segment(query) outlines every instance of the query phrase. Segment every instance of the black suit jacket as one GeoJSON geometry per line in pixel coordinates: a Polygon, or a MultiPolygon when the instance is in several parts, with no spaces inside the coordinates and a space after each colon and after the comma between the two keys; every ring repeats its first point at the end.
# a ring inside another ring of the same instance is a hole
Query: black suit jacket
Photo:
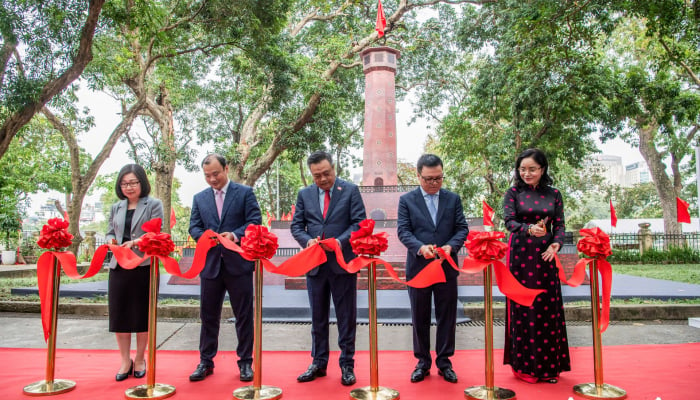
{"type": "MultiPolygon", "coordinates": [[[[401,196],[399,201],[397,233],[400,241],[407,248],[406,269],[407,279],[412,279],[428,264],[434,260],[425,258],[417,254],[420,247],[427,244],[434,244],[438,246],[450,245],[452,249],[450,256],[458,264],[457,253],[464,244],[469,231],[459,195],[444,189],[440,189],[439,196],[438,212],[436,217],[437,225],[433,223],[420,188],[418,188],[401,196]]],[[[444,262],[442,266],[447,278],[455,278],[459,273],[452,268],[448,263],[444,262]]]]}
{"type": "MultiPolygon", "coordinates": [[[[351,232],[357,230],[359,223],[366,218],[365,208],[358,187],[351,183],[337,178],[332,189],[331,200],[327,213],[327,219],[323,219],[319,201],[319,189],[317,185],[313,184],[299,191],[292,223],[290,228],[293,236],[302,248],[306,248],[308,241],[316,237],[335,238],[340,242],[345,260],[349,262],[355,257],[349,242],[351,232]]],[[[319,267],[329,267],[337,274],[348,273],[339,266],[334,256],[330,256],[326,263],[319,267]]],[[[309,271],[308,275],[317,275],[318,267],[309,271]]]]}
{"type": "MultiPolygon", "coordinates": [[[[218,233],[231,232],[235,234],[238,239],[242,238],[248,225],[253,224],[261,224],[262,219],[260,209],[252,188],[229,181],[223,205],[221,219],[218,215],[213,189],[210,187],[198,193],[194,196],[191,214],[189,232],[193,239],[198,240],[206,229],[210,229],[218,233]]],[[[200,274],[201,278],[214,279],[219,275],[222,260],[227,272],[232,275],[240,275],[254,271],[254,262],[245,260],[238,253],[228,250],[219,244],[208,252],[204,269],[200,274]]]]}

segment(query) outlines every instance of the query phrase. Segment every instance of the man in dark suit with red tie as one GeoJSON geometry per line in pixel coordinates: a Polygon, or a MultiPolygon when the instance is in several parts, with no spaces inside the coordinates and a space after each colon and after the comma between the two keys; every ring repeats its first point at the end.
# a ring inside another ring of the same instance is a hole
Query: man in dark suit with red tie
{"type": "MultiPolygon", "coordinates": [[[[420,181],[420,187],[400,197],[398,212],[397,233],[400,240],[407,248],[406,269],[406,278],[410,280],[434,260],[437,254],[435,249],[439,247],[458,264],[457,253],[464,243],[468,233],[468,227],[459,195],[441,188],[443,181],[443,166],[440,158],[432,154],[423,154],[417,162],[417,174],[420,181]]],[[[408,287],[408,291],[412,315],[414,356],[419,360],[411,376],[411,382],[421,382],[429,373],[432,362],[430,347],[431,308],[433,300],[437,325],[436,340],[436,357],[435,362],[439,374],[448,382],[457,383],[457,377],[449,358],[455,353],[455,341],[457,306],[457,280],[458,272],[451,267],[446,260],[441,263],[446,277],[446,283],[437,283],[425,288],[408,287]]]]}
{"type": "MultiPolygon", "coordinates": [[[[331,155],[325,152],[318,151],[311,154],[307,161],[314,183],[299,191],[290,232],[303,249],[315,244],[320,240],[334,238],[340,244],[344,258],[348,262],[355,257],[349,242],[351,232],[358,229],[358,224],[366,218],[365,208],[358,187],[351,183],[336,178],[331,155]]],[[[307,382],[326,375],[329,353],[329,321],[331,296],[335,308],[338,330],[338,342],[341,352],[339,362],[341,370],[341,384],[346,385],[355,384],[354,365],[356,323],[356,300],[357,274],[351,274],[340,267],[333,252],[327,252],[328,261],[307,273],[307,287],[312,317],[312,363],[305,372],[298,376],[298,382],[307,382]]]]}
{"type": "MultiPolygon", "coordinates": [[[[213,373],[214,365],[213,360],[218,350],[218,340],[222,309],[225,296],[228,293],[236,324],[238,363],[241,381],[253,381],[252,359],[254,324],[254,295],[253,282],[254,262],[245,260],[237,253],[224,248],[220,243],[207,252],[205,266],[200,275],[200,316],[202,324],[200,334],[200,362],[194,372],[189,376],[190,381],[200,381],[213,373]]],[[[231,240],[238,243],[243,236],[249,224],[261,224],[261,213],[252,188],[228,181],[229,168],[224,157],[217,154],[210,154],[203,159],[202,166],[205,178],[210,187],[194,195],[189,232],[193,239],[198,240],[208,228],[231,240]]]]}

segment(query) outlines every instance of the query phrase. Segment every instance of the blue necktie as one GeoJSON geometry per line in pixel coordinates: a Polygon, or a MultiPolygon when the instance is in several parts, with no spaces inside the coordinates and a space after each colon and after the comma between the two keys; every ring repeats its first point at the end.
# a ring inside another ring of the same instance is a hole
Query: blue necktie
{"type": "Polygon", "coordinates": [[[435,195],[428,195],[428,202],[427,202],[430,215],[434,224],[436,224],[436,219],[437,211],[435,203],[435,195]]]}

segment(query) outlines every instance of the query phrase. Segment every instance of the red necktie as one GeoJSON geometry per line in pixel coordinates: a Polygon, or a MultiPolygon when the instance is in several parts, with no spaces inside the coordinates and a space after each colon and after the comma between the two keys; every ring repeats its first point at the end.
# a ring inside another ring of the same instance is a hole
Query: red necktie
{"type": "Polygon", "coordinates": [[[331,201],[330,197],[330,193],[328,189],[327,191],[326,189],[325,194],[324,200],[323,215],[324,220],[326,217],[329,206],[330,201],[331,201]]]}

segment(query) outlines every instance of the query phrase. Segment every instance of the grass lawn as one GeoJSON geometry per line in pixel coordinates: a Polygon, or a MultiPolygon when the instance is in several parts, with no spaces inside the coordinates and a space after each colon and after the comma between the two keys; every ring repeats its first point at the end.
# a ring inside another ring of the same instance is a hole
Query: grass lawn
{"type": "Polygon", "coordinates": [[[700,284],[700,264],[613,264],[612,267],[614,273],[624,274],[650,278],[695,284],[700,284]]]}

